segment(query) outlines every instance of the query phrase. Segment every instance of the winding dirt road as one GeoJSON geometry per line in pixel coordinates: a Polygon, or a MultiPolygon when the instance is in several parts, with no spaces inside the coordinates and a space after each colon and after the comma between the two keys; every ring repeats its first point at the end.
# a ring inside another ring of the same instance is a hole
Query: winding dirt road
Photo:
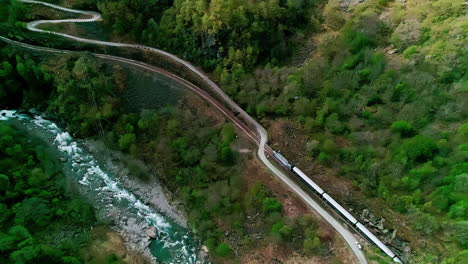
{"type": "MultiPolygon", "coordinates": [[[[87,23],[101,21],[102,19],[101,14],[94,12],[70,9],[52,4],[39,1],[27,0],[18,0],[18,1],[31,4],[41,4],[55,9],[82,15],[90,16],[89,18],[79,19],[47,20],[39,20],[28,23],[27,28],[32,31],[46,33],[60,36],[80,42],[104,46],[140,49],[150,51],[166,57],[182,65],[202,79],[224,102],[229,108],[234,109],[238,112],[240,117],[248,123],[247,125],[238,118],[221,103],[216,100],[205,91],[182,78],[164,70],[148,64],[125,58],[99,54],[93,54],[100,58],[129,64],[152,72],[156,72],[164,75],[180,83],[211,103],[229,119],[253,141],[259,146],[258,151],[258,157],[271,172],[279,178],[307,204],[328,222],[343,238],[352,250],[356,257],[358,262],[363,264],[367,263],[366,259],[363,253],[356,245],[358,241],[357,237],[347,228],[343,222],[337,220],[331,215],[309,195],[283,172],[270,162],[264,152],[271,154],[273,150],[267,145],[268,135],[265,129],[254,119],[249,115],[228,96],[212,81],[202,72],[189,63],[167,52],[154,48],[141,45],[102,41],[78,37],[63,33],[44,30],[38,28],[39,25],[46,24],[71,23],[87,23]],[[251,131],[253,127],[257,131],[251,131]]],[[[31,49],[57,53],[70,53],[74,51],[59,50],[34,46],[10,40],[1,36],[0,40],[16,45],[31,49]]]]}

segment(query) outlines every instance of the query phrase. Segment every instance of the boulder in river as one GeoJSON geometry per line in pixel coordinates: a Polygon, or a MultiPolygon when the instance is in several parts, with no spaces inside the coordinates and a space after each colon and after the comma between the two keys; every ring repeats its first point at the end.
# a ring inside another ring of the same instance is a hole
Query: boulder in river
{"type": "Polygon", "coordinates": [[[146,232],[147,236],[151,238],[152,239],[156,239],[157,237],[157,231],[155,227],[154,226],[150,226],[145,232],[146,232]]]}

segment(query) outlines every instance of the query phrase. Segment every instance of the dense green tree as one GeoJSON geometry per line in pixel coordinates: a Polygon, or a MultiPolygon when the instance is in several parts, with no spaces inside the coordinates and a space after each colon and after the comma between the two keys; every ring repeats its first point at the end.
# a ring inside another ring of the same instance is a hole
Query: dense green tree
{"type": "Polygon", "coordinates": [[[404,141],[399,149],[401,157],[401,161],[408,164],[412,164],[416,162],[426,161],[432,158],[436,153],[438,149],[436,143],[432,138],[420,135],[404,141]]]}
{"type": "Polygon", "coordinates": [[[228,244],[224,242],[222,242],[217,246],[215,251],[219,256],[226,257],[232,254],[232,250],[228,244]]]}
{"type": "Polygon", "coordinates": [[[136,140],[136,135],[134,134],[132,134],[128,133],[130,134],[125,134],[121,136],[118,142],[121,150],[128,151],[133,144],[135,144],[136,140]]]}
{"type": "Polygon", "coordinates": [[[393,123],[392,124],[391,128],[392,132],[400,134],[403,137],[410,137],[414,134],[414,130],[410,123],[406,122],[408,121],[401,120],[400,121],[396,121],[393,123]]]}

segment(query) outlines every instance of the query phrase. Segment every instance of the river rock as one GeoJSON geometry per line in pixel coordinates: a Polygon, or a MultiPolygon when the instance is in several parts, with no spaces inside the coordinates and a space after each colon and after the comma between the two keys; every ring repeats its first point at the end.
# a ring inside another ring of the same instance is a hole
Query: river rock
{"type": "Polygon", "coordinates": [[[156,239],[157,237],[157,230],[154,226],[150,226],[145,232],[146,232],[147,236],[151,238],[152,239],[156,239]]]}
{"type": "Polygon", "coordinates": [[[384,223],[385,219],[383,218],[382,217],[380,221],[377,225],[377,228],[380,230],[384,230],[384,223]]]}
{"type": "Polygon", "coordinates": [[[209,251],[207,247],[204,245],[203,245],[200,250],[198,254],[199,260],[197,263],[198,264],[205,263],[202,261],[206,261],[208,259],[208,255],[209,251]]]}

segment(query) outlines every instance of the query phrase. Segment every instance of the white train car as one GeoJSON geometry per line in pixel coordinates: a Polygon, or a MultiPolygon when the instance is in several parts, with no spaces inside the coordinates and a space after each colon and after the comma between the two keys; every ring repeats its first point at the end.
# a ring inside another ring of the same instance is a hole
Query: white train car
{"type": "Polygon", "coordinates": [[[354,226],[361,232],[387,255],[391,257],[394,262],[398,263],[402,263],[396,254],[383,243],[379,239],[354,217],[344,208],[329,195],[319,186],[304,173],[300,169],[296,167],[278,152],[274,151],[274,155],[279,162],[284,166],[293,172],[298,176],[314,190],[322,198],[327,202],[354,226]]]}
{"type": "Polygon", "coordinates": [[[340,213],[348,220],[354,225],[359,222],[357,220],[355,217],[354,217],[335,200],[329,195],[326,193],[324,193],[323,196],[324,199],[328,202],[340,213]]]}
{"type": "Polygon", "coordinates": [[[273,153],[277,160],[280,161],[281,164],[290,170],[292,170],[293,165],[283,156],[278,152],[274,151],[273,152],[273,153]]]}
{"type": "Polygon", "coordinates": [[[392,258],[393,260],[394,261],[398,263],[402,263],[401,261],[392,250],[391,250],[384,244],[371,232],[362,224],[357,222],[356,227],[366,236],[376,245],[386,254],[392,258]]]}
{"type": "Polygon", "coordinates": [[[306,175],[298,168],[297,167],[293,167],[293,171],[303,180],[311,187],[320,195],[321,195],[326,192],[321,188],[306,175]]]}

